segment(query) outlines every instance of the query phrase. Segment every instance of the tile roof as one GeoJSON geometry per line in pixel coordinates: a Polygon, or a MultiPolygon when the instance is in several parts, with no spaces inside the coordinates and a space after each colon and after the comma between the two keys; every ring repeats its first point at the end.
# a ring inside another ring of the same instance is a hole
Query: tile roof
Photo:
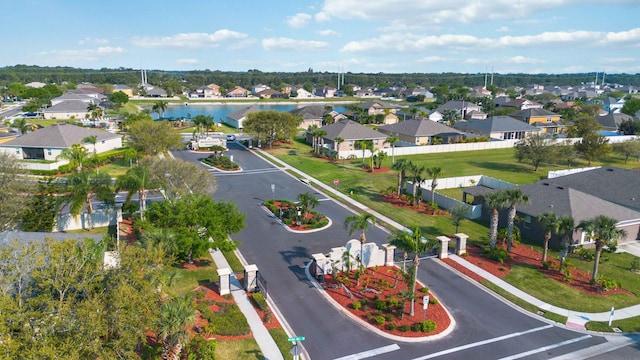
{"type": "Polygon", "coordinates": [[[70,148],[72,144],[82,143],[82,139],[94,135],[97,137],[97,141],[107,140],[122,136],[108,132],[104,130],[86,128],[64,123],[59,123],[54,125],[45,127],[28,133],[13,140],[0,144],[3,147],[40,147],[63,148],[70,148]]]}
{"type": "Polygon", "coordinates": [[[379,129],[394,133],[412,136],[435,136],[441,134],[463,134],[460,131],[437,122],[425,119],[410,119],[399,123],[381,126],[379,129]]]}

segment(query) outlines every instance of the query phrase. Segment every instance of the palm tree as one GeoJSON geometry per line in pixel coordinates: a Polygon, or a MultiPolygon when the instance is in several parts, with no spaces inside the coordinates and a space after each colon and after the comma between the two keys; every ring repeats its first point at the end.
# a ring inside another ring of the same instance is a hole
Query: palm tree
{"type": "Polygon", "coordinates": [[[23,118],[18,118],[20,119],[15,119],[12,124],[13,127],[19,129],[21,135],[25,134],[32,129],[32,125],[27,122],[27,119],[23,118]]]}
{"type": "Polygon", "coordinates": [[[213,116],[209,115],[207,115],[203,117],[202,124],[205,128],[206,133],[207,137],[209,132],[210,127],[214,125],[214,120],[213,116]]]}
{"type": "Polygon", "coordinates": [[[565,259],[568,252],[568,247],[570,243],[575,227],[574,219],[569,215],[565,215],[558,218],[558,233],[562,234],[561,243],[560,262],[559,271],[562,271],[564,264],[565,259]]]}
{"type": "MultiPolygon", "coordinates": [[[[398,231],[392,234],[390,238],[390,244],[406,252],[412,253],[414,254],[413,261],[414,266],[413,271],[411,293],[415,294],[418,268],[420,263],[419,253],[423,253],[437,244],[432,240],[428,241],[422,238],[420,227],[416,225],[412,233],[410,233],[403,231],[398,231]]],[[[410,316],[414,316],[415,302],[415,295],[411,298],[410,316]]]]}
{"type": "Polygon", "coordinates": [[[335,137],[334,140],[334,144],[336,144],[336,148],[335,149],[338,153],[338,157],[339,159],[340,145],[341,143],[345,141],[344,140],[342,137],[335,137]]]}
{"type": "Polygon", "coordinates": [[[498,209],[503,207],[507,204],[504,192],[500,191],[495,191],[489,193],[484,196],[484,204],[492,209],[492,213],[491,217],[489,237],[490,241],[490,249],[494,250],[496,246],[498,224],[499,220],[499,214],[498,209]]]}
{"type": "Polygon", "coordinates": [[[87,143],[92,144],[93,148],[94,156],[97,155],[97,150],[96,146],[97,140],[97,136],[95,135],[89,135],[91,136],[87,136],[82,139],[82,143],[87,143]]]}
{"type": "Polygon", "coordinates": [[[443,173],[443,169],[439,166],[434,166],[430,167],[427,167],[426,170],[427,174],[432,178],[431,185],[431,204],[434,209],[435,209],[435,189],[437,188],[438,184],[438,178],[442,176],[444,172],[443,173]]]}
{"type": "Polygon", "coordinates": [[[626,235],[626,231],[617,228],[616,225],[618,221],[604,215],[599,215],[594,218],[581,221],[576,228],[582,229],[587,235],[591,239],[595,241],[595,256],[593,272],[591,281],[594,282],[596,281],[601,253],[605,245],[609,245],[613,246],[617,243],[617,239],[626,235]]]}
{"type": "Polygon", "coordinates": [[[559,228],[559,220],[555,213],[547,211],[537,217],[537,221],[541,224],[544,230],[543,252],[542,261],[543,263],[546,262],[548,251],[548,246],[552,233],[557,233],[559,228]]]}
{"type": "MultiPolygon", "coordinates": [[[[426,170],[426,166],[413,163],[412,162],[412,166],[408,169],[411,173],[411,180],[413,184],[412,189],[413,200],[413,205],[417,205],[416,204],[417,191],[423,181],[424,181],[423,174],[426,170]]],[[[419,204],[419,199],[418,202],[419,204]]]]}
{"type": "MultiPolygon", "coordinates": [[[[390,136],[384,141],[388,143],[392,146],[392,164],[396,163],[395,162],[395,145],[399,140],[398,136],[390,136]]],[[[384,109],[387,110],[389,109],[384,109]]]]}
{"type": "Polygon", "coordinates": [[[375,226],[376,220],[374,215],[364,212],[363,213],[351,215],[345,218],[344,226],[349,229],[349,235],[351,235],[356,231],[361,231],[360,239],[361,247],[360,252],[360,256],[359,260],[361,269],[365,268],[364,267],[363,262],[363,256],[364,254],[363,249],[366,242],[366,238],[365,231],[369,229],[369,226],[375,226]]]}
{"type": "Polygon", "coordinates": [[[164,113],[166,110],[168,106],[168,102],[163,100],[159,100],[155,102],[152,107],[152,112],[155,112],[159,114],[161,118],[164,118],[164,113]]]}
{"type": "Polygon", "coordinates": [[[398,190],[397,194],[399,199],[405,184],[406,176],[406,171],[410,169],[414,165],[411,161],[403,158],[396,163],[392,164],[392,169],[398,171],[398,181],[397,186],[398,190]]]}
{"type": "Polygon", "coordinates": [[[505,200],[507,204],[509,204],[508,222],[507,247],[507,251],[510,252],[513,244],[512,238],[513,236],[513,229],[515,220],[516,212],[516,205],[521,204],[525,204],[529,202],[528,196],[522,193],[522,191],[518,188],[514,188],[505,190],[505,200]]]}
{"type": "Polygon", "coordinates": [[[72,144],[71,148],[64,149],[58,157],[59,158],[68,160],[72,165],[76,165],[76,170],[79,174],[82,170],[83,164],[88,158],[87,149],[80,144],[72,144]]]}
{"type": "Polygon", "coordinates": [[[317,131],[316,129],[316,136],[317,136],[319,141],[318,152],[321,156],[324,149],[324,138],[327,134],[326,130],[322,129],[318,129],[317,131]]]}
{"type": "Polygon", "coordinates": [[[455,226],[455,233],[459,233],[458,232],[459,227],[463,220],[469,217],[469,209],[463,204],[459,204],[454,207],[454,208],[450,210],[452,224],[455,226]]]}
{"type": "Polygon", "coordinates": [[[149,189],[162,188],[162,183],[156,180],[152,180],[148,166],[139,166],[128,169],[126,173],[118,178],[115,185],[117,192],[124,190],[128,191],[126,201],[130,202],[134,193],[138,193],[140,213],[141,220],[144,220],[144,214],[146,207],[147,193],[149,189]]]}
{"type": "Polygon", "coordinates": [[[308,209],[310,208],[312,209],[319,204],[319,199],[308,192],[306,192],[298,195],[297,199],[298,203],[302,210],[302,217],[303,223],[306,223],[308,209]]]}
{"type": "Polygon", "coordinates": [[[158,337],[163,341],[161,359],[166,360],[179,360],[183,343],[188,340],[190,333],[187,328],[195,319],[195,313],[192,300],[187,296],[169,301],[163,302],[160,312],[160,317],[158,325],[158,337]]]}
{"type": "Polygon", "coordinates": [[[362,164],[364,168],[365,155],[365,151],[366,151],[368,147],[368,143],[367,140],[363,139],[362,139],[355,142],[356,147],[360,148],[361,149],[363,154],[362,159],[362,164]]]}
{"type": "Polygon", "coordinates": [[[113,192],[110,187],[111,179],[109,175],[105,173],[96,173],[92,171],[85,171],[72,174],[68,179],[67,183],[70,188],[69,210],[72,215],[77,217],[83,210],[86,207],[89,229],[93,226],[91,219],[93,211],[92,201],[94,196],[108,207],[113,206],[115,202],[115,197],[113,192]]]}

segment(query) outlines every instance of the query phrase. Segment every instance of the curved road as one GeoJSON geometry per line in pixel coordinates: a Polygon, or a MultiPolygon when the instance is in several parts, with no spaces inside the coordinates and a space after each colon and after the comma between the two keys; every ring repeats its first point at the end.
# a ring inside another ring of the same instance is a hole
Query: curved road
{"type": "MultiPolygon", "coordinates": [[[[230,144],[228,155],[244,169],[239,173],[227,173],[211,170],[217,179],[217,190],[213,197],[219,200],[232,200],[247,216],[247,227],[233,238],[241,242],[239,249],[249,264],[256,264],[267,283],[268,294],[276,304],[295,336],[305,336],[304,348],[311,359],[453,359],[547,359],[563,355],[568,359],[585,358],[584,349],[594,347],[594,352],[586,352],[591,356],[597,354],[596,349],[613,349],[606,338],[573,331],[553,325],[517,310],[475,284],[460,276],[435,259],[422,262],[418,278],[435,293],[442,303],[449,309],[457,324],[453,332],[445,338],[418,343],[397,342],[370,332],[360,324],[337,311],[305,277],[304,267],[314,253],[328,253],[332,247],[343,246],[349,238],[348,232],[342,225],[346,216],[352,212],[237,144],[230,144]],[[275,198],[294,200],[300,193],[311,192],[321,200],[316,209],[332,218],[333,224],[328,230],[307,234],[299,234],[288,232],[260,206],[263,201],[272,198],[271,184],[275,184],[275,198]],[[583,353],[572,355],[581,349],[583,353]]],[[[367,239],[380,245],[387,242],[388,233],[380,227],[367,231],[367,239]]],[[[183,151],[173,153],[175,157],[195,162],[206,155],[183,151]]]]}

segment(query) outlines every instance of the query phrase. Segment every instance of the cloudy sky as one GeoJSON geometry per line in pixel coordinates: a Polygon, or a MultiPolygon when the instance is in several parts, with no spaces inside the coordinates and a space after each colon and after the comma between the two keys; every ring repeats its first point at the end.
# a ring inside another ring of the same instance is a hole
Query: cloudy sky
{"type": "Polygon", "coordinates": [[[483,73],[492,69],[498,73],[572,73],[577,72],[640,73],[640,0],[295,0],[226,0],[183,0],[179,1],[117,0],[103,1],[51,0],[1,0],[0,27],[2,31],[0,67],[19,64],[47,66],[68,66],[86,68],[114,68],[123,67],[139,69],[245,71],[251,69],[266,71],[335,71],[376,73],[425,72],[483,73]]]}

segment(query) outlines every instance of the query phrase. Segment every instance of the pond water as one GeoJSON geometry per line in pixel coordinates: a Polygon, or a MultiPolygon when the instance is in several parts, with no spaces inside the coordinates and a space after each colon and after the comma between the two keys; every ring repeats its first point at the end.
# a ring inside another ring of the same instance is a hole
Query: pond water
{"type": "MultiPolygon", "coordinates": [[[[191,104],[189,105],[180,105],[176,106],[172,105],[168,106],[164,114],[164,118],[182,118],[189,119],[199,115],[211,115],[215,122],[221,122],[229,114],[248,106],[255,106],[262,110],[289,111],[301,107],[307,106],[309,104],[290,104],[286,105],[282,104],[269,104],[267,105],[259,104],[191,104]]],[[[329,105],[333,106],[334,110],[338,112],[346,112],[347,110],[346,106],[342,105],[322,104],[316,104],[322,106],[329,105]]],[[[151,113],[155,120],[159,117],[157,113],[151,113]]]]}

